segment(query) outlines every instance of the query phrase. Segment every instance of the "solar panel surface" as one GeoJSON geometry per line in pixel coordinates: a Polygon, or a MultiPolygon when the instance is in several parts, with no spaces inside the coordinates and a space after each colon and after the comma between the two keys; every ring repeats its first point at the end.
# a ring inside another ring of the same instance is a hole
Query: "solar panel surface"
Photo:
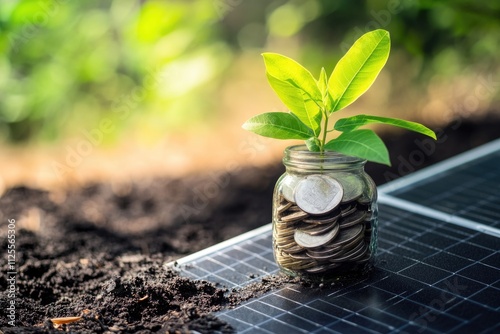
{"type": "MultiPolygon", "coordinates": [[[[233,309],[217,315],[231,324],[239,331],[271,333],[333,333],[353,330],[369,333],[412,332],[418,328],[430,333],[439,332],[465,332],[469,328],[476,328],[477,332],[492,333],[500,330],[500,324],[497,319],[500,308],[500,271],[497,266],[500,260],[500,239],[481,233],[381,204],[380,211],[380,221],[379,250],[377,268],[369,279],[354,285],[338,288],[311,289],[296,285],[289,285],[233,309]]],[[[277,273],[278,269],[273,260],[271,241],[271,228],[266,232],[255,236],[241,243],[218,250],[181,266],[183,274],[195,279],[202,279],[219,283],[229,288],[240,287],[260,279],[261,276],[277,273]]]]}
{"type": "Polygon", "coordinates": [[[449,214],[500,229],[500,150],[491,154],[437,174],[433,177],[403,188],[387,193],[390,195],[407,201],[425,206],[449,214]]]}

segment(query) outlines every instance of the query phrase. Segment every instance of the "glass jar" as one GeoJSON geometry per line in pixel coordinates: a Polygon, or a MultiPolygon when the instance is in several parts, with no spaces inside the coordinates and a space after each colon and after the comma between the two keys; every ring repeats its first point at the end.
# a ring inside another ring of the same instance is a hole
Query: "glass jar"
{"type": "Polygon", "coordinates": [[[287,147],[283,160],[287,171],[278,179],[273,196],[273,248],[275,260],[282,271],[291,276],[297,276],[316,281],[342,281],[365,276],[373,266],[377,245],[377,190],[374,182],[364,170],[365,160],[329,151],[322,153],[309,151],[305,145],[287,147]]]}

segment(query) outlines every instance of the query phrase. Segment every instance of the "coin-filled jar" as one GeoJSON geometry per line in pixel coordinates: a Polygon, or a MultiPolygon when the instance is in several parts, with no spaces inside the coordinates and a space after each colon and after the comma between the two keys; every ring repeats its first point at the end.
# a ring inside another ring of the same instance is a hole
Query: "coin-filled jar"
{"type": "Polygon", "coordinates": [[[275,260],[282,271],[289,275],[320,281],[342,281],[364,276],[372,268],[377,246],[377,191],[374,182],[364,170],[365,160],[330,151],[326,151],[322,153],[309,151],[304,145],[288,147],[285,151],[283,162],[287,171],[278,179],[273,196],[273,248],[275,260]]]}

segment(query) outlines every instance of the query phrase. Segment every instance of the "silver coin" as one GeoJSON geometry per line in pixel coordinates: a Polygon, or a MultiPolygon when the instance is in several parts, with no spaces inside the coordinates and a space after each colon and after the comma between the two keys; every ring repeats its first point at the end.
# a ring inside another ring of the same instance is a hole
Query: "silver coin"
{"type": "Polygon", "coordinates": [[[343,254],[341,250],[337,250],[337,251],[330,254],[320,255],[310,255],[310,258],[314,259],[318,261],[329,261],[343,254]]]}
{"type": "Polygon", "coordinates": [[[320,273],[325,272],[332,269],[337,268],[339,265],[340,264],[332,263],[331,264],[318,266],[310,269],[306,269],[306,272],[311,273],[320,273]]]}
{"type": "Polygon", "coordinates": [[[352,242],[348,244],[350,245],[346,245],[343,247],[343,251],[344,251],[343,255],[348,255],[357,251],[361,248],[366,245],[364,241],[364,239],[362,236],[357,238],[352,242]]]}
{"type": "Polygon", "coordinates": [[[357,209],[355,204],[350,204],[352,205],[348,205],[342,208],[341,209],[341,216],[344,217],[348,216],[357,211],[357,209]]]}
{"type": "Polygon", "coordinates": [[[299,181],[295,189],[294,195],[295,203],[305,212],[315,215],[319,215],[327,213],[331,211],[339,205],[343,195],[343,189],[341,184],[333,178],[326,175],[309,175],[299,181]]]}
{"type": "Polygon", "coordinates": [[[297,205],[293,205],[286,211],[291,212],[297,212],[302,211],[297,205]]]}
{"type": "Polygon", "coordinates": [[[284,221],[279,221],[279,220],[275,222],[276,228],[279,229],[287,228],[291,228],[295,227],[298,223],[300,221],[292,221],[288,222],[284,221]]]}
{"type": "Polygon", "coordinates": [[[363,194],[359,199],[358,197],[357,201],[360,205],[367,206],[371,206],[372,202],[372,201],[367,195],[363,193],[363,194]]]}
{"type": "Polygon", "coordinates": [[[331,256],[338,253],[338,252],[343,250],[342,249],[340,245],[335,247],[330,248],[326,247],[321,248],[323,249],[313,250],[309,249],[305,252],[312,258],[316,258],[317,257],[321,258],[331,256]]]}
{"type": "Polygon", "coordinates": [[[303,211],[297,211],[282,217],[281,217],[280,221],[283,222],[294,222],[299,221],[309,216],[309,214],[303,211]]]}
{"type": "Polygon", "coordinates": [[[293,235],[295,234],[295,229],[291,228],[285,229],[280,229],[282,228],[278,229],[277,230],[274,234],[275,238],[278,239],[293,239],[293,235]]]}
{"type": "Polygon", "coordinates": [[[344,191],[342,199],[342,203],[346,203],[354,201],[362,196],[364,187],[365,187],[362,179],[357,175],[349,173],[336,173],[334,176],[339,183],[343,186],[344,191]]]}
{"type": "Polygon", "coordinates": [[[321,235],[317,235],[313,236],[299,229],[295,230],[294,238],[295,242],[300,246],[307,248],[314,248],[322,246],[329,243],[336,237],[339,232],[339,228],[337,224],[332,230],[327,233],[321,235]]]}
{"type": "Polygon", "coordinates": [[[308,226],[300,229],[303,231],[311,235],[318,235],[323,234],[329,231],[334,228],[337,224],[337,222],[335,221],[329,224],[313,225],[311,224],[308,226]]]}
{"type": "Polygon", "coordinates": [[[284,198],[290,202],[295,202],[294,198],[294,194],[295,188],[300,180],[300,178],[296,176],[289,174],[285,176],[281,182],[281,192],[284,198]]]}
{"type": "Polygon", "coordinates": [[[345,228],[350,227],[357,224],[363,223],[366,216],[366,212],[364,211],[357,211],[352,214],[339,220],[339,226],[341,229],[345,228]]]}
{"type": "MultiPolygon", "coordinates": [[[[361,232],[352,239],[345,243],[339,246],[343,247],[342,248],[344,252],[350,251],[352,248],[356,247],[359,243],[363,241],[365,237],[364,232],[364,228],[361,226],[362,228],[361,232]]],[[[360,225],[356,225],[356,226],[360,226],[360,225]]]]}
{"type": "Polygon", "coordinates": [[[293,254],[297,254],[302,252],[306,249],[300,246],[295,243],[294,244],[294,245],[290,247],[287,248],[286,251],[290,256],[293,254]]]}
{"type": "Polygon", "coordinates": [[[286,202],[282,204],[280,204],[277,208],[277,213],[280,214],[287,210],[288,209],[293,205],[291,202],[286,202]]]}
{"type": "Polygon", "coordinates": [[[287,266],[287,268],[294,270],[302,270],[316,267],[319,264],[315,261],[304,261],[302,260],[295,263],[291,266],[287,266]]]}
{"type": "Polygon", "coordinates": [[[336,221],[340,218],[341,214],[340,215],[340,210],[334,210],[327,215],[321,216],[317,216],[309,217],[303,220],[304,223],[313,224],[328,224],[336,221]]]}
{"type": "Polygon", "coordinates": [[[309,260],[312,258],[309,256],[304,252],[299,252],[301,253],[294,253],[296,254],[291,253],[288,255],[292,258],[298,260],[309,260]]]}
{"type": "Polygon", "coordinates": [[[280,240],[276,239],[276,244],[280,250],[286,250],[291,248],[295,246],[295,243],[292,238],[292,240],[287,239],[285,240],[280,240]]]}
{"type": "Polygon", "coordinates": [[[364,226],[363,226],[359,224],[351,227],[340,230],[340,231],[338,235],[332,243],[331,246],[343,246],[354,240],[362,234],[363,234],[364,226]]]}
{"type": "Polygon", "coordinates": [[[331,262],[336,263],[342,262],[355,261],[361,259],[365,254],[368,248],[367,249],[366,245],[362,244],[362,247],[357,247],[355,251],[344,254],[343,256],[330,259],[331,262]]]}
{"type": "Polygon", "coordinates": [[[354,262],[359,261],[366,257],[366,254],[367,256],[369,249],[365,244],[364,251],[360,252],[357,256],[352,255],[349,261],[353,261],[354,262]]]}
{"type": "Polygon", "coordinates": [[[367,252],[362,258],[355,261],[355,262],[359,264],[368,262],[371,258],[371,256],[370,252],[367,252]]]}

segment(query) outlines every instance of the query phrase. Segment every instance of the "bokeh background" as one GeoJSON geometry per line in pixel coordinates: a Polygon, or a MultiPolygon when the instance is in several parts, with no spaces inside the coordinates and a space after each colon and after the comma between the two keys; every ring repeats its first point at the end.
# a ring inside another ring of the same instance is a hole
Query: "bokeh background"
{"type": "Polygon", "coordinates": [[[301,62],[317,77],[322,66],[331,72],[336,62],[361,34],[379,27],[391,32],[392,52],[386,67],[370,90],[341,116],[359,113],[394,116],[421,122],[435,129],[466,120],[497,119],[500,113],[499,101],[500,1],[366,0],[362,1],[288,0],[1,0],[0,6],[0,190],[20,183],[44,188],[78,185],[89,181],[134,179],[159,175],[179,176],[210,170],[231,170],[243,165],[262,165],[279,161],[283,148],[293,143],[260,138],[241,129],[241,123],[257,113],[286,110],[267,84],[261,53],[267,51],[282,53],[301,62]]]}

